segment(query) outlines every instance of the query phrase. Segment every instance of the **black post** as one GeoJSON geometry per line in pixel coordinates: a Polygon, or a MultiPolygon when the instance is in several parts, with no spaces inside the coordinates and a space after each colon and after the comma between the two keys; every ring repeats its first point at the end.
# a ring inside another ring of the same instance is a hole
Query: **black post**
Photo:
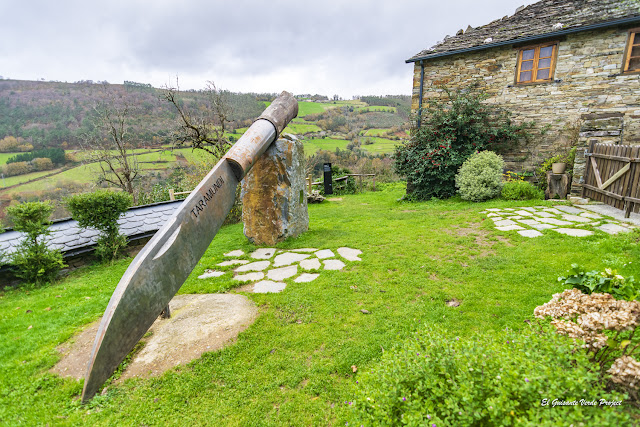
{"type": "Polygon", "coordinates": [[[324,163],[323,167],[324,175],[324,193],[327,195],[333,194],[332,185],[332,180],[331,163],[324,163]]]}

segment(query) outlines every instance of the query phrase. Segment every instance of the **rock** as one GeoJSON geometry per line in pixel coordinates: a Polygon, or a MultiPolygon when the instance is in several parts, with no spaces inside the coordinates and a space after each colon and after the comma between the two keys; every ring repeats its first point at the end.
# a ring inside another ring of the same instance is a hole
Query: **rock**
{"type": "Polygon", "coordinates": [[[276,250],[275,248],[259,248],[250,254],[250,257],[256,259],[269,259],[275,254],[276,250]]]}
{"type": "Polygon", "coordinates": [[[224,254],[224,256],[229,257],[238,257],[244,255],[244,252],[241,250],[235,250],[224,254]]]}
{"type": "Polygon", "coordinates": [[[254,285],[253,290],[254,293],[277,293],[281,291],[286,288],[286,284],[282,282],[275,282],[268,280],[265,280],[258,282],[254,285]]]}
{"type": "Polygon", "coordinates": [[[247,260],[243,260],[235,259],[237,260],[232,260],[224,261],[216,265],[225,267],[223,266],[239,265],[243,265],[249,263],[249,261],[247,260]]]}
{"type": "Polygon", "coordinates": [[[262,245],[274,245],[288,238],[297,236],[307,231],[309,225],[307,206],[304,151],[302,142],[295,139],[280,138],[268,148],[264,155],[256,163],[252,169],[242,181],[242,187],[244,234],[252,243],[262,245]]]}
{"type": "Polygon", "coordinates": [[[238,273],[242,272],[255,271],[261,271],[265,269],[270,266],[270,261],[258,261],[248,264],[244,265],[235,269],[234,271],[238,273]]]}
{"type": "Polygon", "coordinates": [[[325,260],[323,261],[325,270],[340,270],[345,267],[345,265],[342,261],[333,259],[329,259],[331,260],[325,260]]]}
{"type": "Polygon", "coordinates": [[[296,253],[290,252],[286,252],[276,256],[274,260],[274,267],[279,267],[289,265],[303,260],[310,257],[310,254],[296,253]]]}
{"type": "Polygon", "coordinates": [[[316,257],[320,259],[330,258],[335,256],[333,252],[329,249],[324,249],[326,250],[321,250],[315,253],[316,257]]]}
{"type": "Polygon", "coordinates": [[[591,231],[579,229],[559,228],[557,228],[553,230],[556,231],[562,234],[563,234],[576,237],[583,237],[592,235],[594,233],[591,231]]]}
{"type": "Polygon", "coordinates": [[[264,277],[264,273],[260,272],[253,272],[242,275],[238,275],[234,277],[234,280],[241,281],[253,281],[262,280],[264,277]]]}
{"type": "Polygon", "coordinates": [[[205,270],[205,271],[202,275],[198,276],[198,279],[206,279],[214,277],[219,277],[225,274],[225,273],[221,271],[209,270],[205,270]]]}
{"type": "Polygon", "coordinates": [[[363,252],[359,250],[346,247],[341,247],[337,249],[338,254],[344,258],[349,261],[362,261],[359,257],[362,253],[363,252]]]}
{"type": "Polygon", "coordinates": [[[528,237],[530,238],[542,236],[542,233],[538,232],[540,231],[532,230],[522,230],[517,232],[524,237],[528,237]]]}
{"type": "Polygon", "coordinates": [[[294,282],[299,283],[307,283],[312,281],[319,277],[319,274],[302,273],[298,278],[294,279],[294,282]]]}
{"type": "Polygon", "coordinates": [[[297,265],[291,265],[293,266],[288,266],[280,268],[272,269],[267,272],[267,277],[272,280],[279,281],[289,278],[297,274],[297,265]]]}
{"type": "Polygon", "coordinates": [[[321,264],[319,260],[316,258],[312,258],[314,259],[307,259],[300,262],[301,269],[302,268],[306,270],[317,270],[321,268],[321,264]]]}
{"type": "Polygon", "coordinates": [[[611,234],[616,234],[622,232],[628,232],[632,231],[628,228],[623,227],[619,225],[610,223],[606,223],[596,228],[606,233],[611,234]]]}
{"type": "Polygon", "coordinates": [[[361,311],[360,309],[361,313],[366,314],[370,314],[370,313],[369,311],[365,309],[361,309],[361,311]]]}
{"type": "Polygon", "coordinates": [[[307,202],[310,203],[320,203],[324,201],[325,200],[324,196],[322,196],[318,190],[312,190],[312,192],[311,193],[307,195],[307,202]]]}

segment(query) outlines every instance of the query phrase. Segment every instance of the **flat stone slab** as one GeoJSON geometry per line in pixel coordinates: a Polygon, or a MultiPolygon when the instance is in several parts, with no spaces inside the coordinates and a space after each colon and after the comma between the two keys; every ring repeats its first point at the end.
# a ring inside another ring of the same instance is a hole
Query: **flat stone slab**
{"type": "Polygon", "coordinates": [[[506,219],[513,220],[518,220],[523,218],[523,217],[519,215],[514,215],[516,216],[507,216],[503,217],[506,219]]]}
{"type": "Polygon", "coordinates": [[[260,272],[252,272],[242,275],[236,275],[233,280],[242,281],[256,281],[261,280],[265,277],[264,273],[260,272]]]}
{"type": "Polygon", "coordinates": [[[496,227],[512,226],[517,224],[513,221],[511,220],[502,220],[498,221],[495,221],[494,223],[496,227]]]}
{"type": "Polygon", "coordinates": [[[249,261],[247,260],[241,260],[238,259],[234,260],[230,260],[222,262],[217,264],[219,266],[226,266],[239,265],[243,265],[249,263],[249,261]]]}
{"type": "Polygon", "coordinates": [[[572,222],[564,221],[553,218],[539,218],[538,221],[559,226],[573,225],[572,224],[572,222]]]}
{"type": "Polygon", "coordinates": [[[487,217],[491,218],[492,217],[501,217],[501,215],[496,213],[491,213],[487,214],[487,217]]]}
{"type": "Polygon", "coordinates": [[[321,265],[320,261],[316,258],[312,258],[314,259],[306,259],[300,262],[301,269],[302,268],[306,270],[317,270],[321,268],[321,265]]]}
{"type": "Polygon", "coordinates": [[[276,253],[276,249],[274,248],[259,248],[250,254],[250,257],[256,259],[270,259],[276,253]]]}
{"type": "Polygon", "coordinates": [[[321,250],[315,253],[316,257],[320,259],[330,258],[335,256],[333,252],[329,249],[324,249],[326,250],[321,250]]]}
{"type": "Polygon", "coordinates": [[[611,234],[617,234],[623,232],[629,232],[632,230],[631,229],[615,224],[610,223],[606,223],[596,228],[606,233],[611,234]]]}
{"type": "Polygon", "coordinates": [[[539,212],[535,212],[535,216],[550,218],[551,217],[555,217],[555,215],[549,212],[543,211],[539,212]]]}
{"type": "Polygon", "coordinates": [[[580,229],[560,228],[555,228],[554,231],[556,231],[562,234],[563,234],[576,237],[584,237],[592,235],[593,233],[592,231],[580,229]]]}
{"type": "Polygon", "coordinates": [[[258,282],[253,285],[253,293],[278,293],[286,288],[286,284],[282,282],[275,282],[268,280],[263,280],[258,282]]]}
{"type": "Polygon", "coordinates": [[[310,253],[315,252],[319,249],[313,248],[302,248],[298,249],[291,249],[290,252],[295,252],[310,253]]]}
{"type": "Polygon", "coordinates": [[[557,209],[553,208],[546,208],[542,210],[545,212],[551,213],[557,215],[559,215],[563,213],[557,209]]]}
{"type": "Polygon", "coordinates": [[[539,230],[552,229],[556,228],[556,226],[549,224],[538,224],[536,225],[531,225],[531,227],[536,229],[539,230]]]}
{"type": "Polygon", "coordinates": [[[274,269],[267,271],[267,276],[270,280],[281,281],[285,279],[289,278],[297,274],[298,265],[292,265],[284,267],[274,269]]]}
{"type": "Polygon", "coordinates": [[[515,213],[522,216],[533,216],[533,213],[529,211],[525,210],[518,210],[520,211],[516,211],[515,213]]]}
{"type": "MultiPolygon", "coordinates": [[[[202,353],[218,350],[232,343],[239,333],[252,324],[258,314],[258,310],[252,302],[243,295],[233,294],[204,294],[200,295],[177,295],[170,301],[171,319],[157,319],[150,329],[151,335],[141,340],[146,344],[127,366],[117,383],[131,377],[139,377],[143,378],[160,375],[165,371],[179,365],[183,365],[201,357],[202,353]]],[[[64,377],[84,378],[97,331],[100,323],[95,322],[70,340],[57,348],[63,357],[50,371],[64,377]]]]}
{"type": "Polygon", "coordinates": [[[591,219],[576,215],[568,214],[564,214],[566,215],[562,215],[562,218],[567,221],[577,222],[582,223],[587,223],[591,222],[591,219]]]}
{"type": "Polygon", "coordinates": [[[310,254],[298,253],[290,252],[286,252],[276,256],[274,260],[274,267],[279,267],[289,265],[303,260],[311,256],[310,254]]]}
{"type": "Polygon", "coordinates": [[[225,272],[212,270],[205,270],[205,272],[199,276],[198,275],[198,279],[206,279],[215,277],[219,277],[225,274],[225,272]]]}
{"type": "Polygon", "coordinates": [[[522,236],[532,238],[542,236],[542,233],[538,232],[540,231],[532,230],[521,230],[517,232],[522,236]]]}
{"type": "Polygon", "coordinates": [[[525,210],[531,212],[535,212],[536,210],[535,208],[531,207],[523,207],[520,209],[525,210]]]}
{"type": "Polygon", "coordinates": [[[518,221],[519,222],[523,224],[532,226],[533,225],[537,225],[541,223],[536,220],[532,219],[523,219],[518,221]]]}
{"type": "Polygon", "coordinates": [[[515,211],[515,209],[509,208],[505,208],[502,210],[507,211],[515,211]]]}
{"type": "Polygon", "coordinates": [[[557,205],[559,206],[554,206],[554,208],[563,212],[570,214],[579,214],[583,212],[585,212],[581,209],[569,206],[563,206],[557,205]]]}
{"type": "MultiPolygon", "coordinates": [[[[498,212],[502,210],[499,208],[489,208],[485,210],[492,212],[498,212]]],[[[509,209],[504,209],[507,210],[511,210],[509,209]]]]}
{"type": "Polygon", "coordinates": [[[333,259],[328,259],[330,260],[325,260],[323,261],[325,270],[340,270],[345,267],[345,265],[342,261],[333,259]]]}
{"type": "Polygon", "coordinates": [[[338,254],[345,259],[349,261],[362,261],[359,257],[362,253],[363,252],[359,250],[346,247],[341,247],[337,249],[338,254]]]}
{"type": "Polygon", "coordinates": [[[229,257],[238,257],[244,255],[244,251],[240,250],[235,250],[224,254],[224,256],[229,257]]]}
{"type": "Polygon", "coordinates": [[[597,214],[588,212],[583,212],[579,214],[582,217],[594,219],[602,219],[603,217],[597,214]]]}
{"type": "Polygon", "coordinates": [[[319,274],[304,273],[297,277],[294,281],[294,282],[299,283],[307,283],[312,281],[319,277],[319,274]]]}
{"type": "Polygon", "coordinates": [[[261,271],[265,269],[270,266],[270,261],[257,261],[242,266],[235,269],[234,271],[238,273],[242,272],[255,271],[261,271]]]}
{"type": "Polygon", "coordinates": [[[507,225],[509,226],[494,227],[498,230],[503,231],[507,231],[520,230],[524,229],[524,228],[518,225],[507,225]]]}

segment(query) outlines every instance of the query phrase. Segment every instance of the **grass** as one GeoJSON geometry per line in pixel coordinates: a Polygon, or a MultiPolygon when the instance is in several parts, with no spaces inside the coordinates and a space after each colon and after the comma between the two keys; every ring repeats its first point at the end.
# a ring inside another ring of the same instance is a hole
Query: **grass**
{"type": "MultiPolygon", "coordinates": [[[[125,381],[82,407],[76,399],[83,384],[47,373],[59,357],[55,347],[101,316],[116,285],[131,259],[126,259],[109,266],[94,266],[74,271],[62,281],[40,289],[5,290],[0,295],[0,424],[181,425],[189,424],[260,425],[344,425],[348,412],[346,401],[358,376],[351,368],[354,364],[360,373],[375,365],[383,352],[424,324],[439,324],[463,339],[475,332],[524,327],[536,308],[562,289],[555,279],[576,262],[590,269],[615,268],[625,275],[640,276],[638,234],[612,236],[599,232],[588,238],[572,238],[547,230],[542,237],[530,239],[511,232],[496,231],[479,211],[493,207],[534,206],[547,202],[491,202],[475,204],[456,200],[409,203],[396,202],[403,192],[400,186],[388,186],[384,191],[348,196],[309,207],[310,231],[277,246],[282,249],[309,247],[334,249],[344,245],[363,250],[362,263],[351,263],[342,271],[325,271],[313,283],[301,284],[290,283],[280,294],[247,294],[260,308],[260,317],[232,345],[154,379],[125,381]],[[445,302],[454,297],[463,303],[457,308],[447,307],[445,302]]],[[[195,278],[221,261],[225,252],[242,248],[247,254],[255,249],[242,234],[242,224],[223,227],[179,293],[200,293],[228,291],[235,285],[228,280],[195,278]]]]}
{"type": "Polygon", "coordinates": [[[0,165],[5,164],[6,164],[7,160],[12,157],[18,154],[22,154],[21,153],[15,152],[11,153],[0,153],[0,165]]]}
{"type": "Polygon", "coordinates": [[[375,136],[373,137],[380,136],[385,134],[390,130],[388,129],[376,129],[372,128],[365,131],[364,131],[363,135],[366,136],[375,136]]]}

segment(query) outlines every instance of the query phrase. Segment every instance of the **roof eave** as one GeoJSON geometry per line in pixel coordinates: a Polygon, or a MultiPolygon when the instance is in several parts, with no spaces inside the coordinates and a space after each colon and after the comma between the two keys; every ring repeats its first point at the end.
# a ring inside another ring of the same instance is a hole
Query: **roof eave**
{"type": "Polygon", "coordinates": [[[547,33],[525,37],[506,40],[500,42],[492,43],[451,51],[442,52],[424,56],[411,58],[405,61],[405,63],[410,63],[444,57],[464,53],[476,51],[514,44],[562,36],[575,33],[597,29],[599,29],[640,22],[640,15],[626,18],[578,27],[547,33]]]}

